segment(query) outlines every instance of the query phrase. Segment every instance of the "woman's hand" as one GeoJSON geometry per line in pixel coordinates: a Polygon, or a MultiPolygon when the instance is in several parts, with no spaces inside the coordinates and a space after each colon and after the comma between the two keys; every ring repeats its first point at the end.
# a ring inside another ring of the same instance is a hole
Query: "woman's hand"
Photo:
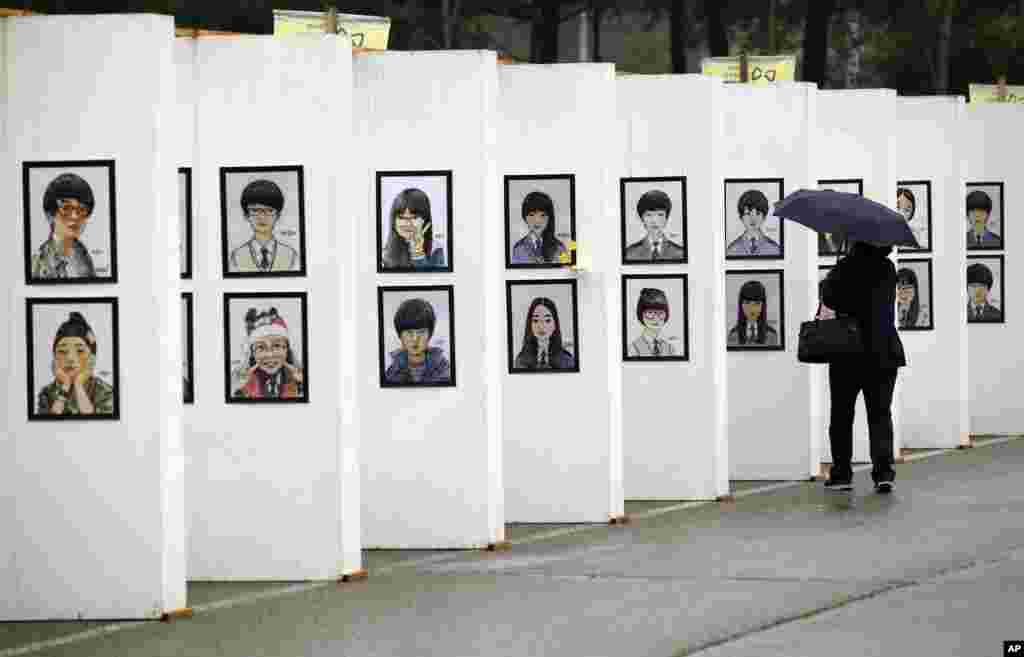
{"type": "Polygon", "coordinates": [[[425,234],[430,225],[430,221],[421,223],[421,219],[417,218],[415,228],[415,232],[413,238],[413,242],[411,246],[411,257],[415,259],[426,257],[424,249],[425,243],[425,234]]]}
{"type": "Polygon", "coordinates": [[[836,312],[832,309],[828,307],[821,303],[818,315],[817,314],[816,319],[821,320],[833,319],[836,318],[836,312]]]}

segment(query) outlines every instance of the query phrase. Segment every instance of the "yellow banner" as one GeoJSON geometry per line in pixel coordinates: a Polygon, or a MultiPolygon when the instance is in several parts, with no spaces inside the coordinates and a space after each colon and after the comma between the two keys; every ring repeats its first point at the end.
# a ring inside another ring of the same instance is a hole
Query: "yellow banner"
{"type": "MultiPolygon", "coordinates": [[[[348,35],[354,48],[374,50],[387,50],[390,27],[390,18],[384,17],[338,13],[337,18],[338,33],[343,33],[348,35]]],[[[283,10],[274,10],[274,36],[305,33],[324,33],[327,22],[327,12],[283,10]]]]}
{"type": "MultiPolygon", "coordinates": [[[[776,82],[789,82],[795,80],[796,59],[795,55],[776,55],[772,56],[748,56],[748,83],[755,84],[770,84],[776,82]]],[[[740,57],[710,57],[702,59],[702,74],[720,77],[726,82],[740,82],[740,57]]]]}
{"type": "Polygon", "coordinates": [[[1004,85],[1005,92],[1001,92],[999,85],[991,84],[975,84],[973,83],[969,85],[969,103],[976,103],[1008,102],[1013,103],[1024,103],[1024,85],[1004,85]]]}

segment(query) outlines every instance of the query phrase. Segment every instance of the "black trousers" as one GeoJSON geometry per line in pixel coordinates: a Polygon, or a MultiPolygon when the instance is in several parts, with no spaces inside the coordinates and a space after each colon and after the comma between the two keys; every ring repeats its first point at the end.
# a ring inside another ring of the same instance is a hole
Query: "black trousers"
{"type": "Polygon", "coordinates": [[[851,473],[853,427],[857,397],[863,391],[867,413],[873,480],[891,479],[893,474],[893,426],[891,408],[898,369],[866,368],[857,363],[829,363],[829,377],[831,404],[829,434],[834,472],[851,473]]]}

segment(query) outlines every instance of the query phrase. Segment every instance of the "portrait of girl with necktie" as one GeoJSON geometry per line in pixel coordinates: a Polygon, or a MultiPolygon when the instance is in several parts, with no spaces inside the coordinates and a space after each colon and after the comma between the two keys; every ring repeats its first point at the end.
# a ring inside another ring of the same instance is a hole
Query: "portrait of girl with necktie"
{"type": "Polygon", "coordinates": [[[535,176],[506,176],[506,266],[511,268],[520,267],[564,267],[573,264],[575,256],[567,247],[565,241],[575,240],[574,175],[539,175],[535,176]]]}
{"type": "Polygon", "coordinates": [[[640,274],[622,276],[622,317],[623,360],[650,362],[678,360],[688,360],[687,274],[640,274]]]}
{"type": "Polygon", "coordinates": [[[509,317],[509,345],[510,373],[531,372],[579,372],[578,347],[576,336],[576,281],[507,281],[509,307],[512,313],[509,317]],[[514,330],[521,327],[521,333],[514,330]]]}
{"type": "Polygon", "coordinates": [[[224,277],[305,276],[303,167],[299,166],[265,167],[221,167],[222,247],[224,277]]]}
{"type": "Polygon", "coordinates": [[[903,259],[898,262],[896,295],[897,307],[897,325],[900,330],[933,330],[931,312],[931,286],[932,274],[931,261],[927,259],[903,259]]]}
{"type": "Polygon", "coordinates": [[[727,343],[729,349],[753,348],[758,349],[783,349],[780,334],[783,330],[781,321],[782,313],[782,271],[755,272],[749,271],[727,272],[727,277],[732,284],[727,284],[727,290],[734,289],[741,277],[745,278],[736,295],[736,309],[735,320],[728,332],[727,343]],[[778,303],[780,321],[771,320],[774,304],[770,303],[770,298],[778,303]]]}

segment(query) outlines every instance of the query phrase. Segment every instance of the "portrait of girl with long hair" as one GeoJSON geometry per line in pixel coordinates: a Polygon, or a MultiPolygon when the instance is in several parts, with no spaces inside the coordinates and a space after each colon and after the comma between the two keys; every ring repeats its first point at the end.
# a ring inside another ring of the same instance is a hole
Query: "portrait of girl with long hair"
{"type": "Polygon", "coordinates": [[[452,171],[413,171],[409,172],[377,172],[377,245],[379,256],[377,268],[379,272],[452,271],[452,171]]]}
{"type": "Polygon", "coordinates": [[[424,191],[416,188],[407,188],[396,196],[389,211],[390,225],[388,237],[382,256],[383,268],[388,269],[432,269],[443,268],[446,264],[444,248],[439,245],[435,246],[434,241],[430,199],[424,191]]]}
{"type": "Polygon", "coordinates": [[[761,281],[753,279],[743,283],[739,290],[736,302],[736,321],[728,333],[727,342],[728,346],[764,347],[776,347],[780,345],[779,333],[769,323],[769,307],[767,289],[761,281]]]}
{"type": "Polygon", "coordinates": [[[509,316],[508,320],[510,372],[538,372],[579,371],[576,308],[576,294],[575,281],[507,281],[509,316]]]}
{"type": "Polygon", "coordinates": [[[558,267],[571,265],[574,257],[566,242],[575,239],[574,175],[537,175],[533,176],[505,176],[506,208],[506,266],[511,267],[558,267]]]}

